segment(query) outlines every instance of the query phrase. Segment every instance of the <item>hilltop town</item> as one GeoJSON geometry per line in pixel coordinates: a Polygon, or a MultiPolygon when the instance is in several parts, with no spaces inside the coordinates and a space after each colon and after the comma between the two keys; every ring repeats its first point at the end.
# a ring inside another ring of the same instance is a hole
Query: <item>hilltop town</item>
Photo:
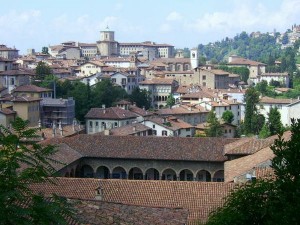
{"type": "Polygon", "coordinates": [[[298,60],[300,31],[300,26],[293,25],[291,30],[281,34],[276,32],[265,34],[254,32],[246,38],[272,37],[282,55],[273,57],[269,62],[262,62],[229,53],[226,60],[206,55],[201,51],[221,44],[219,43],[183,50],[170,44],[147,41],[136,43],[122,43],[115,39],[115,32],[108,27],[100,32],[99,40],[92,43],[84,43],[76,41],[67,41],[51,46],[46,46],[39,52],[29,48],[26,55],[19,55],[17,48],[0,44],[0,125],[11,130],[11,124],[18,117],[28,121],[30,127],[38,128],[38,141],[44,145],[53,144],[58,148],[54,158],[64,164],[54,165],[58,176],[56,184],[50,183],[33,184],[31,188],[47,195],[56,194],[74,200],[80,200],[80,217],[88,224],[115,224],[117,219],[122,224],[132,224],[143,219],[144,224],[190,224],[205,223],[210,213],[224,203],[224,199],[236,185],[261,178],[271,172],[271,161],[274,155],[270,147],[274,142],[277,132],[284,132],[284,137],[288,139],[292,118],[300,119],[300,77],[298,60]],[[286,60],[293,54],[292,62],[286,60]]]}

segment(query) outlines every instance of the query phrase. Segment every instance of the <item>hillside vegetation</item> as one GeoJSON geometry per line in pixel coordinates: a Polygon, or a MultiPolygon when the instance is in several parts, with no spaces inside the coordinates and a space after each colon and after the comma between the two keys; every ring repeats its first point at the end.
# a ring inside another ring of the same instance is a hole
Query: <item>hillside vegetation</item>
{"type": "Polygon", "coordinates": [[[219,63],[227,61],[229,55],[237,55],[249,59],[262,62],[267,63],[269,56],[276,58],[280,57],[282,51],[280,48],[280,44],[276,44],[276,38],[268,34],[262,34],[258,37],[254,37],[250,35],[245,32],[242,32],[231,39],[227,37],[221,41],[219,41],[205,45],[199,44],[198,48],[201,55],[205,57],[206,59],[216,63],[219,63]]]}

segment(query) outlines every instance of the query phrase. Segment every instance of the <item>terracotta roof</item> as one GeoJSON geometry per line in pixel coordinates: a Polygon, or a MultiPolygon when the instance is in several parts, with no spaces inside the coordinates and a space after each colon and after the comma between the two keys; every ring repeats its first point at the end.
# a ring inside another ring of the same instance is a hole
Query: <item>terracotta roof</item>
{"type": "Polygon", "coordinates": [[[107,58],[104,58],[100,60],[105,63],[112,62],[130,62],[130,58],[120,57],[111,57],[107,58]]]}
{"type": "Polygon", "coordinates": [[[40,100],[42,99],[38,98],[23,96],[16,96],[12,98],[11,101],[14,102],[27,102],[42,101],[40,100]]]}
{"type": "Polygon", "coordinates": [[[80,134],[75,137],[57,139],[59,138],[43,141],[47,144],[58,144],[59,148],[60,149],[64,147],[59,145],[63,143],[81,154],[85,157],[121,158],[124,159],[144,159],[167,160],[200,161],[224,162],[227,158],[223,154],[223,149],[225,145],[234,141],[236,139],[220,138],[189,138],[167,137],[153,137],[149,136],[145,137],[133,136],[111,136],[89,135],[80,134]],[[190,154],[182,154],[182,149],[183,149],[190,154]]]}
{"type": "Polygon", "coordinates": [[[181,97],[182,99],[197,98],[199,99],[204,98],[210,98],[214,97],[213,94],[203,90],[199,90],[196,92],[194,92],[186,94],[181,97]]]}
{"type": "Polygon", "coordinates": [[[137,107],[137,106],[132,105],[130,106],[129,107],[129,111],[130,111],[136,114],[136,115],[145,117],[153,115],[154,113],[150,111],[137,107]]]}
{"type": "Polygon", "coordinates": [[[175,131],[181,129],[183,129],[195,127],[190,124],[185,122],[182,120],[178,119],[175,117],[170,116],[170,117],[165,118],[157,117],[148,118],[147,120],[151,121],[164,127],[170,130],[175,131]]]}
{"type": "Polygon", "coordinates": [[[97,47],[97,44],[95,43],[78,43],[78,46],[81,47],[97,47]]]}
{"type": "Polygon", "coordinates": [[[114,224],[131,225],[154,225],[182,225],[187,223],[188,211],[187,209],[177,208],[155,207],[140,206],[100,201],[92,201],[72,199],[68,201],[75,206],[74,207],[77,211],[76,216],[79,220],[81,224],[91,224],[110,225],[114,224]]]}
{"type": "Polygon", "coordinates": [[[166,64],[171,63],[183,63],[190,64],[190,58],[159,58],[154,60],[150,63],[155,63],[157,62],[166,64]]]}
{"type": "Polygon", "coordinates": [[[218,75],[229,75],[229,72],[224,71],[219,69],[205,69],[201,68],[201,70],[202,70],[213,73],[213,74],[218,75]]]}
{"type": "Polygon", "coordinates": [[[157,78],[152,78],[152,79],[142,81],[138,84],[155,84],[160,85],[158,84],[167,85],[172,85],[174,81],[174,79],[157,78]]]}
{"type": "Polygon", "coordinates": [[[3,75],[13,76],[20,75],[26,75],[33,76],[36,74],[23,70],[9,70],[1,72],[0,71],[0,76],[3,75]]]}
{"type": "Polygon", "coordinates": [[[269,97],[263,97],[260,99],[260,103],[271,104],[289,104],[294,103],[298,101],[300,100],[294,99],[279,99],[279,98],[277,99],[269,97]]]}
{"type": "Polygon", "coordinates": [[[271,145],[277,137],[276,135],[275,135],[265,139],[259,139],[255,137],[249,138],[242,138],[235,142],[229,144],[224,147],[224,154],[227,155],[249,155],[254,153],[262,149],[271,145]]]}
{"type": "Polygon", "coordinates": [[[194,106],[180,105],[181,106],[171,108],[159,109],[156,113],[159,115],[178,115],[195,114],[199,114],[200,112],[204,113],[208,113],[208,111],[203,108],[204,107],[198,105],[194,106]]]}
{"type": "Polygon", "coordinates": [[[225,182],[231,182],[237,177],[241,176],[241,175],[246,173],[251,170],[259,164],[268,160],[272,159],[274,156],[273,152],[270,148],[269,146],[264,148],[263,148],[251,155],[229,161],[226,161],[224,165],[224,178],[225,182]]]}
{"type": "Polygon", "coordinates": [[[8,108],[1,108],[0,111],[0,113],[7,115],[16,114],[16,111],[14,111],[8,108]]]}
{"type": "Polygon", "coordinates": [[[254,61],[247,59],[246,59],[239,57],[235,57],[237,58],[233,58],[232,60],[233,61],[227,64],[232,65],[249,65],[253,66],[266,65],[266,64],[259,62],[254,61]]]}
{"type": "Polygon", "coordinates": [[[91,108],[87,114],[86,113],[85,118],[92,119],[118,119],[116,120],[125,119],[134,118],[138,117],[133,113],[127,110],[125,110],[119,107],[111,107],[109,108],[91,108]]]}
{"type": "Polygon", "coordinates": [[[290,75],[286,72],[282,73],[262,73],[261,76],[288,76],[290,75]]]}
{"type": "MultiPolygon", "coordinates": [[[[234,180],[234,178],[246,173],[246,172],[251,170],[256,167],[258,167],[258,165],[270,160],[274,157],[274,154],[270,147],[274,142],[277,137],[276,135],[269,137],[264,144],[256,143],[251,141],[250,144],[248,142],[248,149],[246,152],[248,152],[248,156],[244,156],[244,157],[225,162],[224,167],[224,174],[225,180],[226,182],[230,182],[234,180]]],[[[283,134],[284,141],[285,140],[289,140],[290,138],[291,133],[288,131],[283,134]]],[[[230,145],[234,145],[234,143],[225,146],[225,151],[230,145]]],[[[243,145],[247,145],[247,142],[246,142],[242,139],[244,143],[243,145]]],[[[243,149],[242,151],[245,152],[243,149]]]]}
{"type": "Polygon", "coordinates": [[[53,90],[47,88],[39,87],[35,85],[21,85],[23,86],[19,86],[14,89],[13,88],[13,92],[48,92],[53,90]]]}
{"type": "MultiPolygon", "coordinates": [[[[230,183],[198,182],[171,181],[129,180],[109,180],[85,178],[57,178],[56,182],[57,186],[51,183],[38,184],[32,185],[32,189],[37,192],[42,192],[47,196],[53,193],[69,198],[88,199],[95,199],[96,190],[99,186],[102,190],[102,200],[106,202],[125,204],[134,206],[173,208],[182,208],[188,211],[188,225],[196,224],[200,221],[205,222],[211,212],[224,203],[224,198],[233,189],[234,184],[230,183]]],[[[156,218],[158,222],[161,218],[156,218]]]]}
{"type": "MultiPolygon", "coordinates": [[[[140,132],[152,130],[151,128],[144,125],[140,123],[133,123],[135,124],[130,124],[115,128],[109,130],[109,135],[119,136],[123,136],[132,135],[140,132]]],[[[104,135],[104,132],[99,133],[102,135],[104,135]]]]}

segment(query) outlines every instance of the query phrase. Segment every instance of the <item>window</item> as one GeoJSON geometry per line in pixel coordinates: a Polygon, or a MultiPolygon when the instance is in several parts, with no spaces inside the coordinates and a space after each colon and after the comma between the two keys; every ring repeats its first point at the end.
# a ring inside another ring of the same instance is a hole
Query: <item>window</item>
{"type": "Polygon", "coordinates": [[[165,130],[162,131],[162,136],[167,136],[167,131],[165,130]]]}
{"type": "Polygon", "coordinates": [[[186,128],[186,131],[190,131],[190,128],[186,128]]]}
{"type": "Polygon", "coordinates": [[[154,123],[152,127],[155,128],[155,127],[154,123]]]}
{"type": "Polygon", "coordinates": [[[89,127],[92,128],[93,126],[93,122],[91,121],[89,121],[89,127]]]}
{"type": "Polygon", "coordinates": [[[205,87],[206,86],[206,82],[203,82],[202,86],[205,87]]]}
{"type": "Polygon", "coordinates": [[[98,127],[99,125],[99,123],[97,122],[95,122],[95,126],[98,127]]]}
{"type": "Polygon", "coordinates": [[[157,135],[157,131],[155,129],[154,131],[153,129],[152,134],[156,136],[157,135]]]}
{"type": "Polygon", "coordinates": [[[112,79],[112,83],[116,83],[116,78],[112,78],[111,81],[112,79]]]}
{"type": "Polygon", "coordinates": [[[206,75],[203,75],[202,78],[202,80],[206,80],[206,75]]]}
{"type": "Polygon", "coordinates": [[[231,133],[231,129],[229,129],[229,133],[231,133]]]}
{"type": "Polygon", "coordinates": [[[115,122],[114,125],[116,127],[118,127],[118,122],[115,122]]]}
{"type": "Polygon", "coordinates": [[[225,129],[225,135],[227,133],[227,129],[225,129]]]}

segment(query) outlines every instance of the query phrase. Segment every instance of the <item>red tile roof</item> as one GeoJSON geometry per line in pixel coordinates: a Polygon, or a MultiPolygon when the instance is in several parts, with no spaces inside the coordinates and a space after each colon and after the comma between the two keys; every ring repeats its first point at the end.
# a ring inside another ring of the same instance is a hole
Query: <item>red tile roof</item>
{"type": "Polygon", "coordinates": [[[0,113],[7,115],[14,114],[16,114],[16,111],[14,111],[8,108],[1,108],[0,111],[0,113]]]}
{"type": "MultiPolygon", "coordinates": [[[[102,189],[102,200],[106,202],[126,204],[134,206],[173,208],[182,208],[188,211],[188,224],[198,224],[199,221],[204,222],[206,221],[210,212],[221,206],[224,202],[224,197],[233,189],[234,184],[230,183],[198,182],[171,181],[127,180],[106,180],[86,178],[57,178],[56,182],[57,186],[51,183],[35,184],[30,187],[35,191],[44,193],[46,197],[52,194],[52,193],[69,198],[88,199],[92,200],[95,199],[97,187],[102,189]]],[[[157,218],[158,222],[161,218],[157,218]]]]}
{"type": "MultiPolygon", "coordinates": [[[[130,124],[123,126],[115,128],[109,130],[109,135],[119,136],[123,136],[132,135],[140,132],[152,130],[151,128],[144,125],[140,123],[133,123],[135,124],[130,124]]],[[[102,132],[99,134],[104,135],[105,132],[102,132]]]]}
{"type": "Polygon", "coordinates": [[[131,136],[106,136],[81,134],[69,138],[53,139],[43,142],[47,144],[58,144],[59,149],[63,149],[65,145],[78,152],[85,157],[121,158],[124,159],[143,159],[166,160],[200,161],[222,162],[228,158],[223,155],[223,149],[225,145],[234,141],[236,139],[220,138],[195,138],[161,137],[153,137],[149,136],[145,137],[131,136]],[[183,149],[190,154],[182,154],[183,149]]]}
{"type": "Polygon", "coordinates": [[[277,99],[269,97],[263,97],[260,99],[260,103],[273,104],[289,104],[294,103],[300,100],[296,99],[277,99]]]}
{"type": "Polygon", "coordinates": [[[245,59],[240,57],[236,57],[231,60],[233,61],[227,64],[232,65],[248,65],[253,66],[266,65],[266,64],[259,62],[254,61],[247,59],[245,59]]]}
{"type": "Polygon", "coordinates": [[[109,108],[91,108],[89,112],[85,115],[85,118],[90,119],[115,119],[119,120],[126,119],[135,118],[137,117],[136,114],[118,107],[111,107],[109,108]]]}
{"type": "Polygon", "coordinates": [[[90,201],[84,200],[78,201],[77,199],[73,199],[68,201],[75,206],[74,207],[77,211],[76,216],[82,224],[90,224],[111,225],[115,224],[130,225],[154,225],[182,225],[187,223],[188,211],[187,209],[177,208],[156,207],[138,206],[119,203],[115,203],[100,201],[90,201]]]}
{"type": "Polygon", "coordinates": [[[151,78],[153,79],[141,81],[139,84],[156,84],[160,85],[158,84],[167,85],[172,85],[174,81],[174,79],[158,78],[151,78]]]}
{"type": "Polygon", "coordinates": [[[6,71],[0,72],[0,75],[17,76],[15,75],[27,75],[32,76],[36,75],[34,73],[23,70],[8,70],[6,71]]]}
{"type": "Polygon", "coordinates": [[[23,86],[19,86],[14,89],[13,92],[48,92],[53,90],[47,88],[39,87],[35,85],[21,85],[23,86]]]}
{"type": "MultiPolygon", "coordinates": [[[[226,152],[229,148],[229,150],[230,154],[237,155],[247,155],[247,156],[229,161],[226,161],[224,165],[225,177],[225,181],[228,182],[233,181],[235,177],[237,177],[256,167],[260,164],[267,161],[272,159],[274,156],[274,154],[270,147],[278,137],[275,135],[263,140],[256,140],[252,138],[246,139],[242,139],[239,141],[231,143],[225,146],[225,153],[226,155],[230,155],[226,152]]],[[[289,141],[291,133],[288,131],[283,134],[283,138],[289,141]]]]}

